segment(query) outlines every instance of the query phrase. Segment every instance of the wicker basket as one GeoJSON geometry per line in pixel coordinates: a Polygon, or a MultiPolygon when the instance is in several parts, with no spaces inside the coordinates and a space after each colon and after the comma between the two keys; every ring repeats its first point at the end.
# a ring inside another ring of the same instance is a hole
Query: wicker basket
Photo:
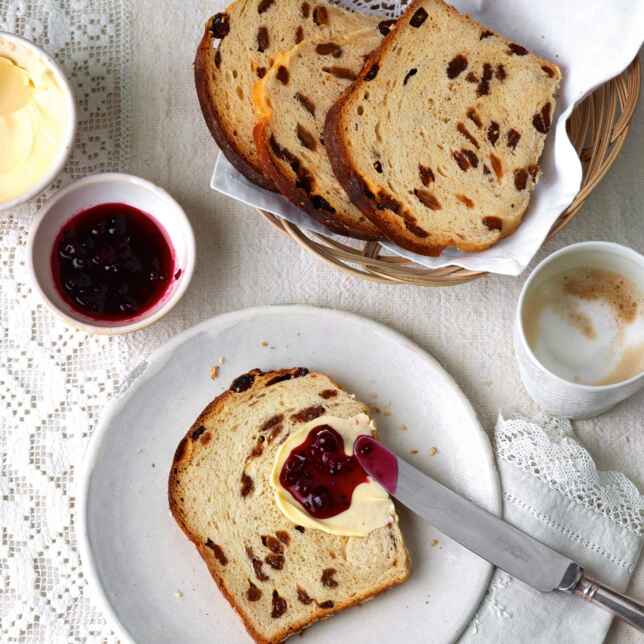
{"type": "MultiPolygon", "coordinates": [[[[578,105],[568,122],[570,138],[582,161],[583,175],[581,189],[567,210],[561,214],[550,231],[548,239],[552,238],[574,218],[589,195],[604,176],[617,157],[627,137],[640,92],[640,65],[637,56],[630,66],[620,75],[599,88],[578,105]]],[[[258,211],[278,228],[305,248],[325,261],[344,271],[368,280],[386,283],[397,283],[424,286],[447,286],[461,284],[483,276],[487,273],[467,270],[456,266],[450,266],[438,269],[430,269],[398,256],[382,254],[379,242],[351,242],[343,243],[324,235],[305,230],[267,212],[258,211]]]]}

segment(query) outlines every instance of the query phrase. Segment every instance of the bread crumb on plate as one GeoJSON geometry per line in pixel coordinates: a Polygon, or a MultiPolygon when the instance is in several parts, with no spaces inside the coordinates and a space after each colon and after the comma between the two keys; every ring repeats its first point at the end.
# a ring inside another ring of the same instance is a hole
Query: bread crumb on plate
{"type": "Polygon", "coordinates": [[[219,372],[219,367],[217,366],[212,366],[210,372],[210,376],[211,380],[215,380],[218,378],[219,372]]]}

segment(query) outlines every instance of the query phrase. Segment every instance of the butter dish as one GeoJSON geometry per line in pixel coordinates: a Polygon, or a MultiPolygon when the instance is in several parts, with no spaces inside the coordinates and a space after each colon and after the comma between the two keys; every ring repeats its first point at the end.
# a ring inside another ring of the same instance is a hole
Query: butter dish
{"type": "Polygon", "coordinates": [[[0,211],[10,209],[35,197],[53,182],[64,166],[71,151],[76,131],[76,108],[72,88],[60,66],[38,46],[18,36],[0,31],[0,138],[4,142],[0,151],[0,211]]]}

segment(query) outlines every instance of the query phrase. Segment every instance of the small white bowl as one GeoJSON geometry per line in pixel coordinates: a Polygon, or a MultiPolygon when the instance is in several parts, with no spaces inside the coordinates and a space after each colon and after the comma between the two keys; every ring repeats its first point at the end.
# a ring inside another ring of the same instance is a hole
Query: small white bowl
{"type": "Polygon", "coordinates": [[[192,278],[196,254],[194,233],[185,212],[167,192],[150,182],[131,175],[115,173],[106,173],[85,177],[55,194],[41,211],[31,231],[27,246],[28,256],[27,266],[35,287],[51,310],[64,319],[70,325],[90,333],[113,335],[131,332],[150,325],[171,310],[184,294],[192,278]],[[135,207],[152,217],[165,232],[173,248],[175,260],[175,277],[161,300],[149,310],[130,319],[117,321],[99,320],[84,315],[75,310],[65,301],[56,288],[51,263],[54,244],[58,234],[65,224],[79,212],[103,203],[122,203],[135,207]]]}
{"type": "Polygon", "coordinates": [[[0,56],[9,58],[28,71],[36,64],[44,65],[52,71],[61,89],[66,96],[68,123],[61,148],[49,172],[37,183],[33,185],[31,189],[12,200],[0,203],[0,211],[8,210],[28,201],[34,198],[52,183],[64,167],[71,152],[76,134],[77,122],[77,116],[76,105],[72,88],[62,69],[51,56],[35,44],[23,38],[11,33],[0,31],[0,56]]]}

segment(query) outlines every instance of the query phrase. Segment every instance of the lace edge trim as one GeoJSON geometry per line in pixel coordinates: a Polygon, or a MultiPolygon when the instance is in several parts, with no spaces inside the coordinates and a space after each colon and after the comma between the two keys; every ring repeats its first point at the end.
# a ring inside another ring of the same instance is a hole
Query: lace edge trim
{"type": "Polygon", "coordinates": [[[520,417],[505,419],[500,413],[494,432],[494,445],[496,457],[545,483],[551,489],[563,495],[575,504],[604,517],[639,538],[644,535],[644,498],[630,479],[621,472],[598,470],[594,460],[588,451],[577,441],[570,420],[547,418],[544,423],[550,428],[549,432],[536,421],[520,417]],[[577,454],[579,459],[587,462],[594,476],[589,480],[583,477],[583,473],[575,470],[567,490],[560,483],[545,476],[547,469],[544,451],[537,451],[536,444],[523,461],[532,461],[537,464],[544,463],[542,467],[529,467],[509,457],[507,446],[503,449],[500,444],[505,438],[507,445],[513,443],[509,435],[511,429],[516,429],[518,423],[526,423],[522,433],[527,436],[526,427],[538,434],[543,444],[547,445],[550,450],[558,450],[564,455],[564,447],[577,454]],[[607,494],[609,503],[600,511],[594,506],[591,498],[573,492],[580,487],[575,483],[593,483],[607,494]],[[609,480],[628,493],[618,495],[612,492],[615,487],[606,485],[609,480]],[[553,440],[552,433],[558,429],[560,433],[559,441],[553,440]]]}

